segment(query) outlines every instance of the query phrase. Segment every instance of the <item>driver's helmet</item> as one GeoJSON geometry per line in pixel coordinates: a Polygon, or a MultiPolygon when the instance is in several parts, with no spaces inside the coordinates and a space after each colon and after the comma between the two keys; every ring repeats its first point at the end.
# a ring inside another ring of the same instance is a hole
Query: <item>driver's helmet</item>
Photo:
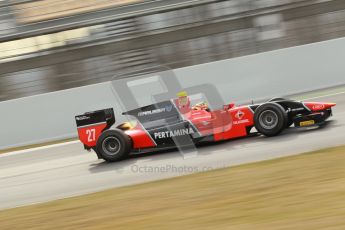
{"type": "Polygon", "coordinates": [[[177,94],[178,98],[178,102],[179,106],[187,106],[189,102],[189,100],[187,92],[183,91],[181,92],[180,92],[177,94]]]}
{"type": "Polygon", "coordinates": [[[177,103],[176,103],[180,111],[183,113],[189,112],[191,108],[190,107],[190,100],[188,96],[187,92],[183,91],[181,92],[180,92],[176,95],[178,96],[177,103]]]}

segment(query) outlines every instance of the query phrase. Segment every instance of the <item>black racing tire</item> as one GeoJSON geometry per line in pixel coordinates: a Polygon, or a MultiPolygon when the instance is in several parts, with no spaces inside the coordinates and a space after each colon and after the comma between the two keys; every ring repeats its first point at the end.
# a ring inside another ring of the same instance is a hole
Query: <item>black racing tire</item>
{"type": "Polygon", "coordinates": [[[130,137],[123,132],[122,130],[116,129],[111,129],[103,132],[98,139],[96,147],[96,151],[97,155],[106,161],[110,162],[114,162],[122,160],[128,156],[131,150],[132,145],[130,137]]]}
{"type": "Polygon", "coordinates": [[[268,137],[276,136],[277,135],[283,131],[287,126],[288,122],[288,117],[286,112],[282,106],[276,103],[272,102],[268,102],[258,107],[255,112],[254,117],[255,128],[256,128],[258,132],[268,137]]]}
{"type": "MultiPolygon", "coordinates": [[[[273,98],[267,102],[273,102],[282,101],[289,100],[285,98],[273,98]]],[[[291,117],[288,117],[287,125],[286,128],[288,128],[292,126],[293,125],[293,121],[291,117]]]]}
{"type": "Polygon", "coordinates": [[[288,100],[284,98],[272,98],[272,99],[267,102],[271,102],[282,101],[288,100]]]}

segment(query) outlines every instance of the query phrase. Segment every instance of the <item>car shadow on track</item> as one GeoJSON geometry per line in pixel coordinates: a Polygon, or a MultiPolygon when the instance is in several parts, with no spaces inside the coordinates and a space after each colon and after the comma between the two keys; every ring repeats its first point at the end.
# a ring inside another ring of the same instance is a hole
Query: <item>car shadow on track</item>
{"type": "MultiPolygon", "coordinates": [[[[319,127],[309,128],[296,128],[292,127],[286,130],[278,136],[274,137],[265,137],[259,134],[254,133],[247,137],[240,138],[218,142],[214,142],[206,143],[198,145],[197,151],[197,155],[204,156],[212,154],[215,154],[219,151],[229,151],[229,152],[238,150],[240,148],[244,148],[248,145],[253,146],[263,144],[269,144],[270,142],[289,141],[303,137],[305,134],[315,132],[326,132],[337,124],[332,120],[330,120],[323,125],[319,127]]],[[[120,162],[111,163],[100,160],[90,165],[89,171],[92,173],[100,173],[108,171],[115,171],[121,174],[127,168],[137,164],[145,164],[145,162],[162,161],[169,162],[169,158],[171,160],[175,159],[179,157],[183,158],[183,156],[177,149],[162,150],[153,152],[134,155],[129,156],[128,158],[120,162]]]]}

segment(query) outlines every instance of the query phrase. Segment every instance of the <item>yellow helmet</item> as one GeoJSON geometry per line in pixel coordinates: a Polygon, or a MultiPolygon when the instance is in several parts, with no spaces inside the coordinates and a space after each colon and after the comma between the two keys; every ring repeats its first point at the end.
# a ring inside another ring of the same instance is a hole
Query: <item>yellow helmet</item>
{"type": "Polygon", "coordinates": [[[176,94],[178,95],[176,96],[181,97],[187,97],[188,95],[186,91],[182,91],[176,94]]]}

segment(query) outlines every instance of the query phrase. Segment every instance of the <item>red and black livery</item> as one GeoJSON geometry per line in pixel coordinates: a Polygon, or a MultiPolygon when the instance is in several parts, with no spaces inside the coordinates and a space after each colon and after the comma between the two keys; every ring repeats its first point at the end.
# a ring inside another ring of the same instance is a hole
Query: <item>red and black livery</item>
{"type": "Polygon", "coordinates": [[[135,117],[135,122],[126,122],[115,127],[115,117],[113,109],[108,109],[90,112],[75,117],[77,125],[79,137],[86,150],[94,150],[99,158],[112,162],[121,160],[132,153],[144,153],[162,149],[175,148],[179,145],[197,144],[203,142],[215,142],[248,136],[254,126],[259,133],[269,137],[277,135],[290,126],[300,127],[321,126],[332,114],[332,107],[336,105],[335,103],[304,102],[280,98],[275,98],[267,102],[260,104],[237,106],[233,104],[224,105],[222,109],[212,110],[204,103],[199,106],[192,106],[187,95],[183,100],[174,99],[146,106],[123,113],[130,116],[135,117]]]}

